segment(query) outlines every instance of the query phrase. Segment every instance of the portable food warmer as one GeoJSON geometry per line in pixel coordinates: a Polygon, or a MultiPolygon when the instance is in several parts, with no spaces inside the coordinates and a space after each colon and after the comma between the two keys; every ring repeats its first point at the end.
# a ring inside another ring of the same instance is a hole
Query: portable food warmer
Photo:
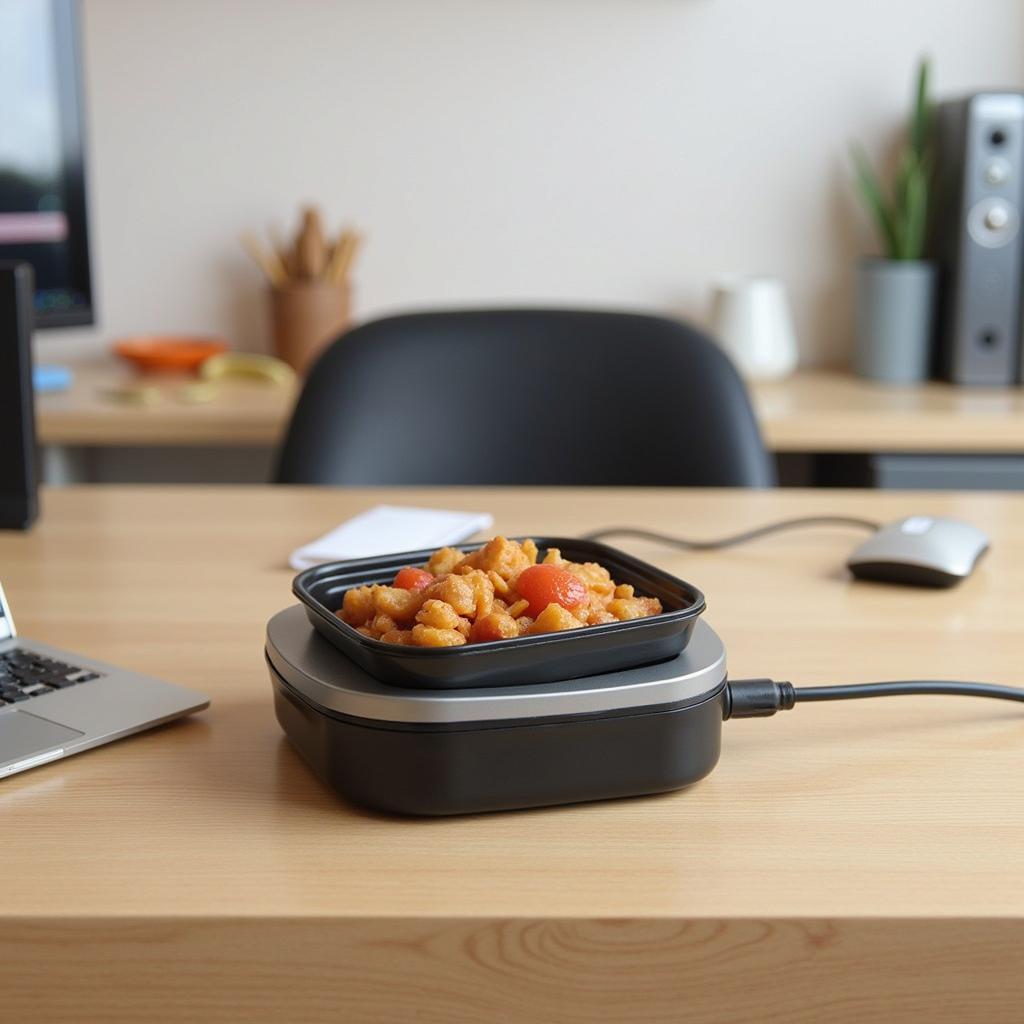
{"type": "Polygon", "coordinates": [[[297,605],[278,613],[268,624],[266,646],[278,720],[294,746],[324,780],[346,798],[370,807],[412,815],[444,815],[532,807],[664,792],[690,785],[709,773],[718,761],[726,680],[725,651],[717,634],[700,618],[681,653],[657,663],[555,682],[443,689],[402,687],[383,682],[356,664],[314,629],[303,606],[297,605]]]}
{"type": "Polygon", "coordinates": [[[292,590],[301,603],[277,614],[268,624],[266,646],[278,720],[294,746],[323,778],[344,797],[368,806],[411,815],[443,815],[533,807],[665,792],[688,786],[711,772],[719,758],[722,723],[726,718],[767,717],[802,702],[906,694],[956,694],[1024,701],[1024,691],[1010,687],[948,681],[913,681],[826,687],[799,687],[765,678],[727,682],[724,645],[704,619],[705,597],[697,588],[623,552],[596,542],[567,538],[535,538],[539,549],[558,547],[571,562],[597,561],[613,572],[613,578],[661,601],[663,613],[636,619],[437,650],[406,647],[368,638],[335,615],[348,587],[391,582],[400,567],[426,562],[432,552],[416,551],[324,565],[296,576],[292,590]]]}

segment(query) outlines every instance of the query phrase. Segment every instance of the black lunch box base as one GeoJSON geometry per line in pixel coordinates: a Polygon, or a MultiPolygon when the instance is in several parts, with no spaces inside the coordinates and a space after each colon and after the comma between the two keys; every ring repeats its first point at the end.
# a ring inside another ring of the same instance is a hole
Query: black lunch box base
{"type": "Polygon", "coordinates": [[[348,800],[376,809],[412,816],[442,816],[555,805],[668,792],[691,785],[710,773],[719,759],[725,682],[705,700],[683,706],[512,722],[441,725],[390,723],[353,718],[314,707],[271,667],[276,717],[293,746],[327,784],[348,800]]]}

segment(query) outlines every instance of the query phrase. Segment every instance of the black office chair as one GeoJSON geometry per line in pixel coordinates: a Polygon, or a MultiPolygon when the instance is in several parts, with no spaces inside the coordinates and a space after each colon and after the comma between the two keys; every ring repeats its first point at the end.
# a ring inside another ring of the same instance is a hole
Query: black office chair
{"type": "Polygon", "coordinates": [[[280,454],[276,478],[281,483],[370,485],[419,484],[771,486],[775,477],[742,381],[721,349],[695,329],[673,320],[635,314],[526,309],[427,313],[381,319],[356,328],[333,343],[314,365],[299,399],[280,454]]]}

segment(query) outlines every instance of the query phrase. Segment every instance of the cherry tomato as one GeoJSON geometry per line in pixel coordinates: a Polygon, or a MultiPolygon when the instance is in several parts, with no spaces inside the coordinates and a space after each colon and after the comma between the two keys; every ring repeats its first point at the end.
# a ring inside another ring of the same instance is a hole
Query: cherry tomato
{"type": "Polygon", "coordinates": [[[538,564],[525,569],[518,577],[515,588],[521,597],[529,602],[529,614],[535,618],[550,604],[555,603],[570,611],[585,603],[588,595],[587,587],[580,579],[571,573],[552,564],[538,564]]]}
{"type": "Polygon", "coordinates": [[[429,572],[423,569],[414,567],[403,567],[396,575],[393,585],[397,588],[413,591],[421,590],[434,581],[434,576],[429,572]]]}

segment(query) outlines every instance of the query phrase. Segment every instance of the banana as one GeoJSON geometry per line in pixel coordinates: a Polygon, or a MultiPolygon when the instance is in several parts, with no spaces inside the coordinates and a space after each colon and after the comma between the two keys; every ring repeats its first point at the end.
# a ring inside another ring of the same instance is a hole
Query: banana
{"type": "Polygon", "coordinates": [[[213,401],[219,395],[219,389],[216,383],[208,381],[197,381],[182,386],[176,390],[175,396],[180,403],[187,404],[200,404],[213,401]]]}
{"type": "Polygon", "coordinates": [[[126,385],[104,389],[100,393],[109,401],[121,404],[139,406],[151,406],[159,404],[162,400],[162,394],[160,388],[152,385],[144,385],[126,384],[126,385]]]}
{"type": "Polygon", "coordinates": [[[226,378],[242,378],[256,380],[277,386],[281,386],[293,383],[296,378],[295,370],[282,361],[270,356],[246,353],[224,353],[207,359],[200,367],[199,374],[204,381],[214,381],[226,378]]]}

